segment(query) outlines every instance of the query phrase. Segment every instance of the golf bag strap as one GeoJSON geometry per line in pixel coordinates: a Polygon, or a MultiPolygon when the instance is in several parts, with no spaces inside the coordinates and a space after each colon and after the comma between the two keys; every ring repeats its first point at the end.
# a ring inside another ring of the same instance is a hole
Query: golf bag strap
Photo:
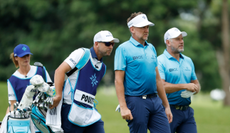
{"type": "Polygon", "coordinates": [[[67,73],[66,74],[68,77],[74,73],[76,71],[81,69],[85,66],[88,61],[90,57],[90,50],[85,48],[82,48],[85,52],[81,59],[79,61],[77,65],[71,70],[67,73]]]}

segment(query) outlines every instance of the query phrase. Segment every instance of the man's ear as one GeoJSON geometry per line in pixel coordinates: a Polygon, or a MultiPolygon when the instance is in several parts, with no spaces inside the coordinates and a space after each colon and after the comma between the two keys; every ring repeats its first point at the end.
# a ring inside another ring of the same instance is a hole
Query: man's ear
{"type": "Polygon", "coordinates": [[[133,33],[134,33],[134,27],[130,27],[130,32],[133,33]]]}
{"type": "Polygon", "coordinates": [[[96,42],[93,44],[97,47],[98,46],[98,42],[96,42]]]}
{"type": "Polygon", "coordinates": [[[166,40],[166,46],[170,46],[170,40],[166,40]]]}

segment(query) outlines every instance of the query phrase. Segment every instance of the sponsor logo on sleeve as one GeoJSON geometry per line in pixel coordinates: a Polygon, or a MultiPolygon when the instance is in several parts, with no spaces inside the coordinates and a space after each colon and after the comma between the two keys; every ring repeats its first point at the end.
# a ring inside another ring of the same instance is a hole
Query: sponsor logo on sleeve
{"type": "Polygon", "coordinates": [[[77,64],[72,58],[68,59],[75,65],[77,64]]]}

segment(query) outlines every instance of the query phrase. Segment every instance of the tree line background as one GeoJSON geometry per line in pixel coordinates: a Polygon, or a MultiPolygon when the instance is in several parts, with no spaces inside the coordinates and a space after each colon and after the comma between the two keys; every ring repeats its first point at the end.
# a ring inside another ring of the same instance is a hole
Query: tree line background
{"type": "MultiPolygon", "coordinates": [[[[12,53],[15,46],[21,43],[26,44],[30,47],[33,54],[31,59],[31,63],[38,61],[44,65],[52,76],[55,70],[68,55],[77,48],[84,47],[93,47],[93,38],[96,33],[101,30],[107,30],[111,31],[115,38],[119,38],[121,43],[129,39],[130,35],[126,22],[131,13],[140,11],[146,14],[149,20],[156,25],[149,28],[150,32],[148,42],[152,43],[156,48],[158,55],[162,54],[166,47],[163,40],[163,37],[166,30],[172,27],[178,27],[180,30],[188,32],[188,36],[184,38],[185,48],[184,54],[192,58],[195,65],[197,75],[202,87],[202,91],[207,92],[216,88],[223,88],[229,93],[227,86],[229,87],[229,32],[229,20],[228,16],[229,12],[228,7],[222,8],[230,4],[230,0],[139,0],[0,0],[0,81],[6,81],[16,69],[8,56],[12,53]]],[[[107,66],[107,80],[104,80],[103,84],[113,84],[114,78],[114,52],[119,44],[115,44],[111,57],[105,57],[103,60],[107,66]]],[[[230,105],[230,98],[225,101],[230,105]]]]}

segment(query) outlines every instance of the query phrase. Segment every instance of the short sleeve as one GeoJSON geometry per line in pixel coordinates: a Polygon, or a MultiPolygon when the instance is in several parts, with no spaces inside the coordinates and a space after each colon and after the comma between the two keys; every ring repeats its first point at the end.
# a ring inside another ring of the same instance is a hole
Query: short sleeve
{"type": "Polygon", "coordinates": [[[158,69],[161,79],[164,79],[165,81],[165,68],[163,63],[162,62],[162,58],[159,58],[158,56],[157,60],[158,64],[158,69]]]}
{"type": "Polygon", "coordinates": [[[196,80],[197,79],[195,71],[195,68],[193,63],[191,59],[190,58],[191,62],[192,70],[191,80],[196,80]]]}
{"type": "Polygon", "coordinates": [[[9,80],[7,80],[8,94],[8,99],[9,101],[13,100],[17,100],[15,96],[15,94],[11,84],[9,80]]]}
{"type": "Polygon", "coordinates": [[[78,48],[80,49],[77,49],[70,54],[64,61],[73,69],[77,64],[81,58],[81,56],[82,58],[85,53],[85,52],[82,48],[78,48]]]}
{"type": "Polygon", "coordinates": [[[153,46],[153,51],[155,55],[156,60],[155,65],[156,67],[158,63],[157,58],[157,52],[154,46],[151,44],[152,48],[153,46]]]}
{"type": "Polygon", "coordinates": [[[114,70],[120,70],[125,71],[126,67],[126,58],[124,54],[125,54],[125,49],[121,48],[123,47],[118,47],[116,50],[114,60],[114,70]]]}

